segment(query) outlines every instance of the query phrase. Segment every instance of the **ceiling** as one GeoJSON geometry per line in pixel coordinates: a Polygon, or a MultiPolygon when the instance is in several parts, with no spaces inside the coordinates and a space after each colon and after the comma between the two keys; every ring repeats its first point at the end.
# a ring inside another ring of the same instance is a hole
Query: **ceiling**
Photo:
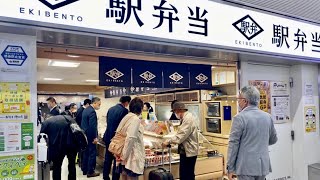
{"type": "Polygon", "coordinates": [[[252,7],[258,9],[262,9],[270,12],[274,12],[283,15],[296,18],[300,18],[300,19],[315,23],[320,24],[320,16],[319,12],[320,6],[320,1],[318,0],[221,0],[219,1],[226,2],[230,2],[235,3],[240,5],[244,5],[248,7],[252,7]]]}
{"type": "Polygon", "coordinates": [[[48,66],[48,62],[52,59],[41,58],[38,58],[37,63],[37,74],[38,72],[37,78],[38,84],[58,84],[79,85],[96,85],[99,83],[95,82],[86,82],[86,80],[98,80],[98,76],[99,66],[98,62],[78,61],[62,60],[58,60],[56,61],[61,61],[76,62],[80,63],[79,67],[75,68],[59,67],[48,66]],[[43,79],[45,78],[54,78],[63,79],[60,81],[47,81],[43,79]]]}

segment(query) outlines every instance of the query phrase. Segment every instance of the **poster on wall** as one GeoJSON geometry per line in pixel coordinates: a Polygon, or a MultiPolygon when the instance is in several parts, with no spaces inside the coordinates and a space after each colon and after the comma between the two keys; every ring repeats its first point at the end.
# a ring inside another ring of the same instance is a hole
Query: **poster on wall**
{"type": "Polygon", "coordinates": [[[260,93],[260,99],[259,108],[264,111],[270,113],[271,113],[270,92],[270,81],[254,80],[250,80],[249,83],[249,85],[256,86],[260,93]]]}
{"type": "Polygon", "coordinates": [[[35,178],[35,167],[34,160],[35,156],[32,154],[29,154],[25,155],[5,156],[0,157],[0,180],[34,180],[35,178]]]}
{"type": "Polygon", "coordinates": [[[28,83],[5,82],[4,82],[0,83],[0,122],[9,121],[25,121],[30,120],[30,96],[31,98],[30,89],[30,84],[28,83]]]}
{"type": "Polygon", "coordinates": [[[15,152],[23,150],[27,150],[34,149],[33,145],[34,145],[33,127],[33,123],[0,123],[0,152],[15,152]]]}
{"type": "Polygon", "coordinates": [[[305,132],[307,133],[316,132],[316,107],[314,106],[305,106],[304,109],[305,128],[305,132]]]}
{"type": "Polygon", "coordinates": [[[304,93],[305,97],[304,100],[304,104],[310,105],[314,105],[313,89],[313,85],[309,83],[305,83],[304,89],[304,93]]]}
{"type": "Polygon", "coordinates": [[[275,123],[284,123],[290,121],[290,101],[289,90],[289,86],[287,82],[278,81],[276,82],[271,82],[270,88],[271,90],[271,114],[275,123]]]}

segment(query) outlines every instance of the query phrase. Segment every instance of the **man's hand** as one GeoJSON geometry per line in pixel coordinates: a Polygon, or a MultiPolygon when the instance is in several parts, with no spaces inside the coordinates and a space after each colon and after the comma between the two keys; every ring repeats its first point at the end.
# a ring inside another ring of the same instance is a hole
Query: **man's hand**
{"type": "Polygon", "coordinates": [[[170,144],[168,143],[170,142],[166,141],[162,143],[162,147],[164,148],[168,146],[170,144]]]}
{"type": "Polygon", "coordinates": [[[98,144],[98,139],[96,137],[92,143],[94,144],[98,144]]]}
{"type": "Polygon", "coordinates": [[[233,180],[233,177],[235,177],[235,174],[233,173],[228,173],[228,178],[229,180],[233,180]]]}

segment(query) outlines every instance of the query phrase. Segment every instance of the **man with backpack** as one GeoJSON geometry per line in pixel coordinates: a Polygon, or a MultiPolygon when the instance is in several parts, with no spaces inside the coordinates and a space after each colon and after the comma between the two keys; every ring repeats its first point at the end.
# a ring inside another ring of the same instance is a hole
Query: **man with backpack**
{"type": "Polygon", "coordinates": [[[78,144],[77,140],[74,135],[70,128],[70,124],[76,123],[74,119],[69,115],[58,115],[56,116],[52,116],[42,123],[41,129],[40,133],[45,133],[48,137],[48,161],[53,163],[53,167],[52,180],[61,180],[61,166],[66,155],[69,162],[68,169],[69,173],[68,180],[76,180],[76,168],[75,161],[78,150],[77,144],[78,144]]]}

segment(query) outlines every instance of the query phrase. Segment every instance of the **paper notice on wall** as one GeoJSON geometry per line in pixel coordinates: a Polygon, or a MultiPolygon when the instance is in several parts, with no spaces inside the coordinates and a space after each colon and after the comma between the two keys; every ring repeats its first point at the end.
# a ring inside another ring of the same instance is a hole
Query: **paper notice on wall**
{"type": "Polygon", "coordinates": [[[28,83],[15,83],[11,82],[9,83],[0,83],[0,122],[15,121],[25,121],[30,120],[30,84],[28,83]]]}
{"type": "Polygon", "coordinates": [[[317,115],[316,111],[316,107],[314,106],[306,106],[305,108],[304,106],[304,111],[305,127],[305,132],[307,133],[316,132],[316,115],[317,115]]]}
{"type": "Polygon", "coordinates": [[[250,80],[249,83],[249,85],[256,86],[260,93],[260,99],[259,108],[264,111],[270,113],[271,109],[270,96],[270,81],[251,80],[250,80]]]}
{"type": "Polygon", "coordinates": [[[34,154],[28,154],[24,155],[6,156],[4,156],[0,157],[0,180],[34,180],[35,178],[35,159],[34,154]]]}
{"type": "Polygon", "coordinates": [[[290,119],[290,101],[289,90],[289,86],[287,82],[283,82],[279,81],[277,82],[271,82],[271,112],[273,119],[275,123],[281,123],[288,122],[290,119]]]}
{"type": "Polygon", "coordinates": [[[313,90],[313,85],[308,83],[306,83],[304,89],[304,104],[309,105],[314,105],[314,101],[313,90]]]}
{"type": "Polygon", "coordinates": [[[0,152],[14,152],[24,150],[33,149],[33,140],[34,142],[33,133],[33,123],[0,123],[0,152]]]}

